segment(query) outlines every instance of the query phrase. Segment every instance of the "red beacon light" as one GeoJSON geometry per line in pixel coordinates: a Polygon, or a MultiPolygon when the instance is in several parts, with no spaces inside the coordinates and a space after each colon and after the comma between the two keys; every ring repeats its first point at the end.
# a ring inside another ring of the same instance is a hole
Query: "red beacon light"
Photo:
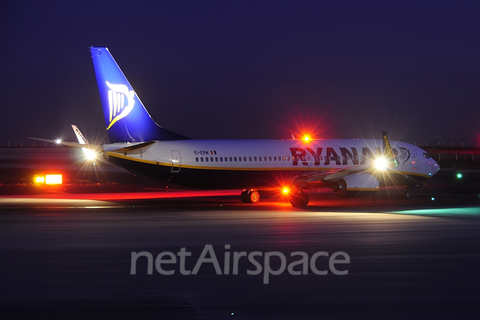
{"type": "Polygon", "coordinates": [[[310,142],[312,140],[310,136],[308,135],[304,135],[303,137],[303,141],[306,142],[310,142]]]}

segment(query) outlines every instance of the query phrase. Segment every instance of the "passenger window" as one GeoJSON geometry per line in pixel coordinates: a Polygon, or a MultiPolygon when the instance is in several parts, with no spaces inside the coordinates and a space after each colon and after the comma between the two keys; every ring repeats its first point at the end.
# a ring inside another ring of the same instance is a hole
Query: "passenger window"
{"type": "Polygon", "coordinates": [[[218,157],[215,157],[215,162],[218,162],[218,157]]]}
{"type": "Polygon", "coordinates": [[[223,162],[223,157],[220,157],[220,162],[223,162]]]}
{"type": "Polygon", "coordinates": [[[229,161],[232,162],[232,157],[229,157],[229,161]]]}
{"type": "MultiPolygon", "coordinates": [[[[257,157],[254,157],[254,161],[257,161],[257,157]]],[[[261,157],[259,157],[259,161],[261,161],[261,157]]]]}
{"type": "Polygon", "coordinates": [[[270,155],[269,157],[269,161],[272,161],[272,157],[270,155]]]}
{"type": "Polygon", "coordinates": [[[249,161],[251,162],[252,161],[252,157],[249,157],[249,161]]]}
{"type": "Polygon", "coordinates": [[[196,162],[199,162],[199,158],[197,156],[195,159],[196,162]]]}
{"type": "Polygon", "coordinates": [[[284,157],[283,155],[283,161],[287,160],[286,159],[285,155],[284,157]]]}
{"type": "Polygon", "coordinates": [[[287,156],[287,161],[290,161],[290,156],[287,156]]]}
{"type": "Polygon", "coordinates": [[[209,162],[209,158],[207,156],[205,159],[206,162],[209,162]]]}
{"type": "Polygon", "coordinates": [[[234,157],[234,162],[237,162],[237,157],[234,157]]]}
{"type": "Polygon", "coordinates": [[[246,163],[247,160],[247,157],[243,157],[243,159],[246,163]]]}
{"type": "Polygon", "coordinates": [[[210,157],[211,162],[214,162],[214,158],[212,157],[210,157]]]}
{"type": "Polygon", "coordinates": [[[276,156],[274,156],[273,159],[275,161],[277,161],[276,156]]]}

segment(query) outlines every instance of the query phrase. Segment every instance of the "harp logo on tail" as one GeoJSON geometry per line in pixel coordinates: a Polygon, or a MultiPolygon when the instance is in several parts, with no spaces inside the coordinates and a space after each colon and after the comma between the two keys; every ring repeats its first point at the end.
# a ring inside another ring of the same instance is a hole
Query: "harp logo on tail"
{"type": "Polygon", "coordinates": [[[109,124],[106,130],[109,130],[116,122],[125,117],[131,112],[134,106],[135,102],[134,98],[135,94],[134,90],[129,91],[127,86],[122,84],[113,84],[106,81],[106,84],[110,90],[108,92],[109,114],[109,124]]]}

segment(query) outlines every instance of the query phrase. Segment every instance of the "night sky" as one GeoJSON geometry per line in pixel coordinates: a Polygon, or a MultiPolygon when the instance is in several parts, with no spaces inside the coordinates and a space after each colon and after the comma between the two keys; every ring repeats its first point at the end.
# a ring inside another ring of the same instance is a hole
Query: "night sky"
{"type": "Polygon", "coordinates": [[[388,131],[392,140],[422,143],[477,144],[480,131],[480,4],[474,1],[323,1],[81,1],[3,1],[0,15],[1,59],[1,93],[0,144],[26,142],[28,136],[75,140],[70,124],[76,124],[91,141],[106,137],[98,91],[89,49],[91,45],[108,47],[130,82],[157,123],[166,128],[192,138],[289,138],[302,127],[315,128],[316,138],[380,138],[382,129],[388,131]]]}

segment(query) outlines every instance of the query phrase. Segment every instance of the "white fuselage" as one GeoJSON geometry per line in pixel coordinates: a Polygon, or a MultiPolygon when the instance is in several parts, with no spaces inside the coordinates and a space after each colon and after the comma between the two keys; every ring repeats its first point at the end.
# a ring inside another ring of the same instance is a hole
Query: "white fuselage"
{"type": "MultiPolygon", "coordinates": [[[[104,151],[111,160],[124,160],[122,165],[125,166],[125,161],[156,166],[166,168],[174,176],[191,174],[191,178],[195,179],[195,173],[202,171],[225,173],[235,171],[239,173],[256,171],[258,173],[268,171],[272,172],[289,171],[322,171],[348,169],[370,165],[378,155],[383,153],[382,140],[346,140],[313,140],[306,142],[302,140],[190,140],[158,141],[146,148],[125,153],[114,152],[126,146],[135,146],[135,144],[112,144],[104,146],[104,151]]],[[[420,148],[404,142],[390,141],[398,165],[391,169],[397,174],[425,178],[429,178],[438,171],[438,164],[432,159],[420,148]]],[[[189,177],[184,177],[181,181],[189,177]]]]}

